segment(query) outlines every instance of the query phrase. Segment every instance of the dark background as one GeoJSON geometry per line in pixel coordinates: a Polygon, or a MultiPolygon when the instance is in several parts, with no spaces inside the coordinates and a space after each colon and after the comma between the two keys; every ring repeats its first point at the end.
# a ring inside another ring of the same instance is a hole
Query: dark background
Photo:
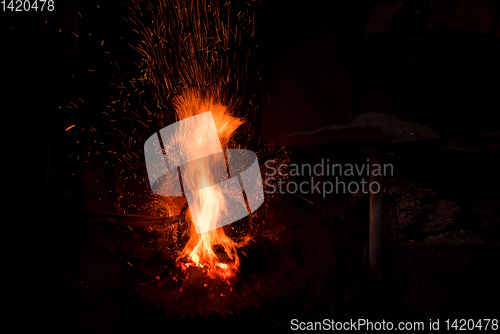
{"type": "MultiPolygon", "coordinates": [[[[261,244],[250,249],[240,292],[257,291],[254,299],[242,302],[234,313],[187,310],[164,314],[171,297],[157,298],[140,291],[138,283],[147,282],[166,259],[145,255],[136,249],[153,237],[147,233],[126,228],[94,229],[81,224],[85,212],[136,212],[129,202],[142,203],[144,196],[118,203],[125,190],[119,163],[106,154],[136,126],[114,115],[119,125],[111,123],[107,107],[121,92],[117,87],[138,76],[139,55],[130,47],[139,41],[124,19],[129,11],[121,1],[56,1],[53,12],[1,12],[4,95],[2,102],[6,174],[3,244],[8,310],[6,328],[18,331],[48,329],[58,332],[112,332],[199,328],[211,331],[287,331],[291,317],[307,321],[329,318],[362,318],[366,315],[405,320],[452,317],[491,317],[498,314],[499,187],[500,61],[499,6],[497,1],[410,1],[381,6],[375,1],[340,1],[327,5],[305,2],[273,2],[257,4],[257,67],[261,70],[251,97],[263,103],[250,112],[251,122],[267,142],[288,133],[315,129],[328,124],[347,124],[359,114],[370,112],[389,114],[430,128],[440,136],[439,143],[388,147],[384,157],[395,166],[397,175],[386,179],[385,226],[388,274],[387,304],[376,313],[366,300],[366,266],[363,249],[367,241],[368,197],[335,195],[322,200],[319,207],[293,196],[274,196],[258,215],[263,227],[255,233],[261,244]],[[131,260],[142,264],[139,272],[127,265],[131,260]],[[265,105],[269,93],[273,105],[265,105]],[[308,280],[310,267],[316,276],[308,280]],[[315,221],[312,233],[306,226],[315,221]]],[[[346,162],[367,160],[363,152],[353,152],[349,144],[321,148],[322,156],[346,162]]],[[[288,147],[293,162],[316,162],[318,147],[288,147]]]]}

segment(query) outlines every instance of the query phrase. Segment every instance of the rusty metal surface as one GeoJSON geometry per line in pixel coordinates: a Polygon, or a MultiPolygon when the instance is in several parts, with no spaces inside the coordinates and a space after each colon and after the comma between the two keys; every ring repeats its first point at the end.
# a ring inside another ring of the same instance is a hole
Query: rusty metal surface
{"type": "Polygon", "coordinates": [[[372,127],[349,127],[344,129],[340,129],[321,131],[315,131],[301,132],[284,136],[267,141],[272,146],[305,147],[315,147],[328,146],[334,143],[338,144],[343,143],[352,143],[356,142],[360,144],[366,143],[381,142],[382,140],[380,128],[381,127],[376,126],[372,127]]]}
{"type": "Polygon", "coordinates": [[[270,141],[270,144],[276,146],[316,146],[314,147],[342,144],[371,146],[378,143],[389,144],[389,145],[422,142],[440,141],[440,136],[426,126],[413,122],[405,122],[394,116],[378,113],[366,113],[358,116],[348,125],[342,126],[331,124],[312,131],[301,131],[279,137],[270,141]]]}

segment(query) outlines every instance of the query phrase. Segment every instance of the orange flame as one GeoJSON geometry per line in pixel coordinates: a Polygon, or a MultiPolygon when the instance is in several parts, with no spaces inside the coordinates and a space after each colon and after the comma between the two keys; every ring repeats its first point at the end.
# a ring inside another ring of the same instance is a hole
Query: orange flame
{"type": "MultiPolygon", "coordinates": [[[[197,234],[194,221],[189,218],[190,230],[190,238],[180,256],[189,260],[192,265],[210,268],[211,273],[216,273],[224,278],[236,271],[239,266],[239,258],[237,252],[238,244],[226,235],[222,227],[214,229],[218,220],[226,205],[222,190],[216,185],[209,187],[205,187],[211,183],[210,166],[203,164],[211,164],[210,159],[197,162],[196,174],[190,175],[189,180],[183,180],[183,182],[189,181],[200,190],[200,198],[193,205],[198,206],[195,211],[200,212],[201,220],[197,224],[203,225],[198,227],[204,230],[211,229],[207,232],[197,234]],[[231,262],[229,264],[222,262],[213,247],[221,247],[231,262]]],[[[211,111],[221,144],[223,149],[227,148],[236,129],[243,123],[242,119],[232,116],[228,107],[214,101],[217,92],[207,96],[195,90],[188,90],[173,100],[177,116],[181,120],[202,113],[211,111]]],[[[200,149],[198,145],[192,145],[193,140],[203,142],[204,137],[209,134],[207,125],[200,124],[195,131],[191,131],[191,135],[187,136],[182,146],[186,150],[186,154],[194,156],[196,152],[188,151],[200,149]]]]}

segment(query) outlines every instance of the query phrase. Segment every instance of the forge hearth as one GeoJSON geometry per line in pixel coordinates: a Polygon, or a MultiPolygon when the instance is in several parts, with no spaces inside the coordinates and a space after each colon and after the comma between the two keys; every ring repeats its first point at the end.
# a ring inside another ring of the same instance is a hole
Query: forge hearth
{"type": "MultiPolygon", "coordinates": [[[[142,301],[159,310],[163,310],[171,316],[192,316],[196,314],[236,314],[252,308],[259,309],[269,307],[270,303],[287,303],[291,308],[302,307],[317,309],[328,307],[344,311],[360,302],[364,266],[362,257],[363,241],[357,237],[349,242],[359,253],[352,263],[347,260],[339,260],[339,250],[346,245],[347,240],[331,229],[333,222],[329,216],[340,208],[336,205],[330,209],[319,212],[312,205],[302,213],[303,204],[291,210],[287,203],[279,203],[269,208],[253,221],[254,241],[240,249],[241,268],[234,276],[224,279],[217,275],[207,275],[204,268],[192,267],[183,270],[177,261],[174,250],[183,246],[164,238],[167,233],[176,234],[172,227],[162,227],[88,226],[81,227],[86,233],[86,244],[81,250],[78,275],[83,294],[112,289],[130,289],[130,293],[139,292],[142,301]],[[359,274],[358,279],[347,278],[352,270],[359,274]],[[303,221],[309,222],[304,226],[303,221]]],[[[335,224],[355,233],[363,224],[355,226],[346,222],[335,224]]]]}

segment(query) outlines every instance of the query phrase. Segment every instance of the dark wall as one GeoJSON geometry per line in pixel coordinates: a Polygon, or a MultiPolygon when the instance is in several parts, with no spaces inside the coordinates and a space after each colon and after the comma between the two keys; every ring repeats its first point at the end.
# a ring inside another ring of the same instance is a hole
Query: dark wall
{"type": "Polygon", "coordinates": [[[263,54],[265,73],[264,88],[262,97],[264,138],[271,142],[282,136],[302,131],[314,130],[329,124],[344,124],[360,114],[370,112],[394,115],[405,121],[417,122],[432,129],[444,139],[463,140],[477,139],[484,133],[498,131],[500,105],[497,96],[500,86],[498,78],[500,59],[499,10],[498,1],[486,0],[479,1],[411,0],[397,2],[369,1],[331,2],[327,5],[314,2],[269,2],[261,28],[265,33],[263,54]]]}

